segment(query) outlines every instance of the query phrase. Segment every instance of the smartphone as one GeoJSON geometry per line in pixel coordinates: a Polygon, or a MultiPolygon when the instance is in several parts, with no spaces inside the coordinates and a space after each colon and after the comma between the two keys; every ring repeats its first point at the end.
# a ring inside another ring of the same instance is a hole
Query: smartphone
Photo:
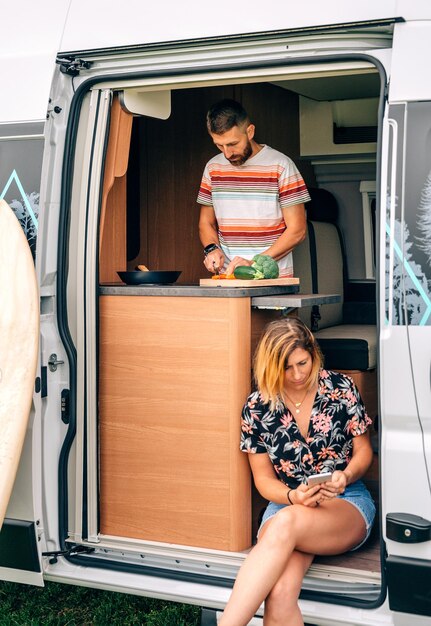
{"type": "Polygon", "coordinates": [[[307,477],[307,483],[309,486],[313,486],[322,483],[326,482],[331,480],[332,474],[331,472],[325,472],[317,474],[307,477]]]}

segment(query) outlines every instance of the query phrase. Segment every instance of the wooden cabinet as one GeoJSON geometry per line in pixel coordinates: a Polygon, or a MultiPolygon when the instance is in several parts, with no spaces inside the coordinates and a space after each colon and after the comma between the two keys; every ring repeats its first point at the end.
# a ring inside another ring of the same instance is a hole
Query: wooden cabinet
{"type": "Polygon", "coordinates": [[[100,525],[102,534],[234,551],[246,549],[251,545],[250,471],[247,456],[239,450],[241,408],[250,389],[250,298],[169,297],[165,296],[113,296],[100,297],[99,423],[100,427],[100,525]]]}

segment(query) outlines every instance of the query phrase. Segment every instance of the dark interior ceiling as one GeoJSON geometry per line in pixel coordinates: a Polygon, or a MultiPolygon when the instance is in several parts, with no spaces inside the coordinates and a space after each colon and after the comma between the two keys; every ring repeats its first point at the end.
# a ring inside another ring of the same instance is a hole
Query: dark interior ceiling
{"type": "Polygon", "coordinates": [[[378,97],[380,92],[380,77],[377,71],[363,74],[306,78],[274,82],[274,84],[290,90],[308,98],[320,101],[345,100],[363,98],[378,97]]]}

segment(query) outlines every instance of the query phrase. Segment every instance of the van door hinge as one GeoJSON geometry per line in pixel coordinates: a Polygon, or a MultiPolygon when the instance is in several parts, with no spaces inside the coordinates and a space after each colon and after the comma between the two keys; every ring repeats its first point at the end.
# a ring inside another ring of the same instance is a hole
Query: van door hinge
{"type": "Polygon", "coordinates": [[[389,95],[389,91],[390,81],[386,82],[384,89],[384,94],[383,92],[384,99],[387,103],[388,101],[389,95]]]}
{"type": "Polygon", "coordinates": [[[80,71],[83,70],[89,69],[94,62],[86,61],[82,59],[76,59],[66,58],[62,58],[58,58],[56,62],[60,65],[60,71],[63,73],[73,77],[79,75],[80,71]]]}
{"type": "Polygon", "coordinates": [[[56,564],[58,561],[58,557],[66,556],[73,556],[77,554],[89,554],[95,551],[95,549],[87,546],[78,545],[74,545],[69,548],[65,550],[54,551],[46,552],[42,552],[42,556],[49,557],[49,564],[56,564]]]}

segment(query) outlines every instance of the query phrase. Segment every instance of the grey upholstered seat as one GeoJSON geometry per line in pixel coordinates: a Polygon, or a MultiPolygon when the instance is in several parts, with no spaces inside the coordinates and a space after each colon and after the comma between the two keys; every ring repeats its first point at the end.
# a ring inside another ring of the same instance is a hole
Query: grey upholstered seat
{"type": "Polygon", "coordinates": [[[331,193],[323,189],[309,189],[312,201],[307,204],[308,230],[306,240],[294,250],[293,255],[295,276],[299,277],[301,281],[300,293],[336,293],[342,296],[340,303],[302,309],[299,314],[301,318],[313,331],[324,354],[326,367],[339,370],[373,370],[376,366],[377,360],[376,337],[376,326],[367,319],[362,323],[349,324],[344,312],[344,298],[346,283],[346,263],[341,235],[336,224],[338,208],[335,198],[331,193]]]}

